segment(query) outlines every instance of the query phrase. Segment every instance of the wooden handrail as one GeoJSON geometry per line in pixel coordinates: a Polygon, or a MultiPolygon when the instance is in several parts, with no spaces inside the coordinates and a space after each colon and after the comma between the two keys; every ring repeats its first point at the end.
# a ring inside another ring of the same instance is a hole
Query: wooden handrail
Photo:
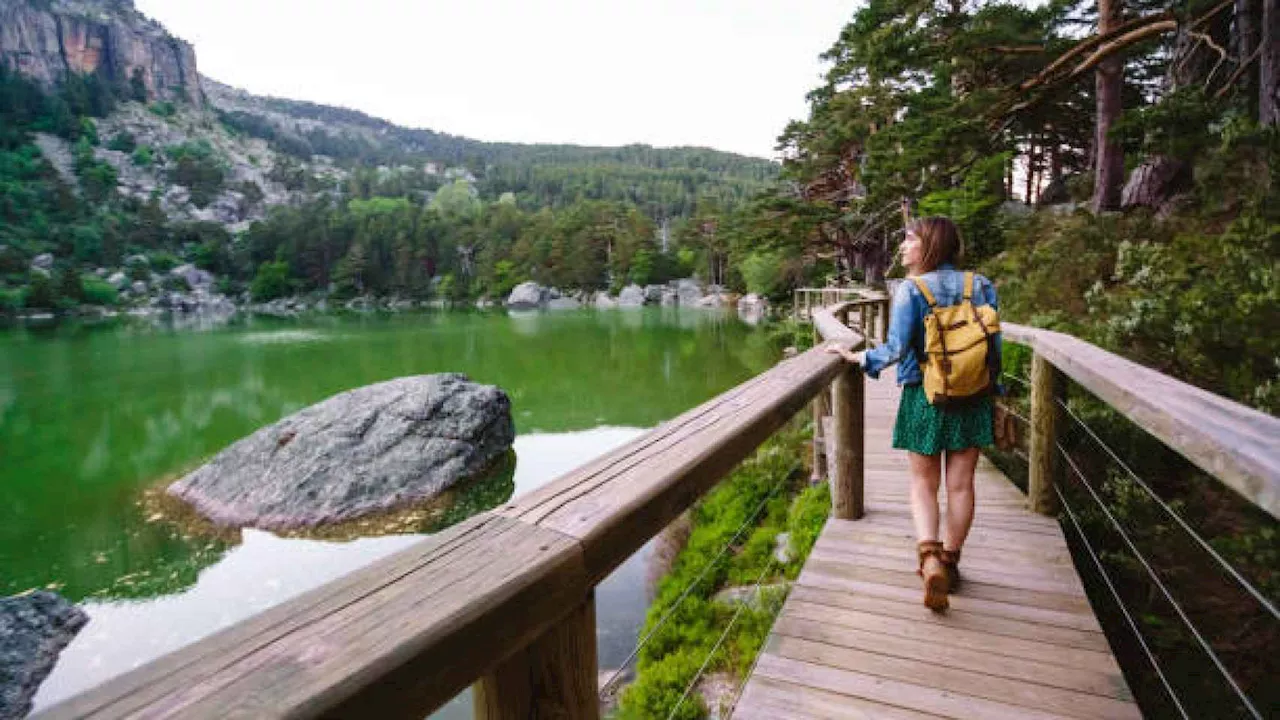
{"type": "MultiPolygon", "coordinates": [[[[663,424],[631,442],[497,510],[481,514],[384,559],[70,699],[40,715],[51,718],[179,715],[185,717],[423,717],[473,682],[477,684],[476,716],[513,718],[567,711],[572,718],[596,716],[593,587],[685,510],[828,385],[850,374],[847,362],[817,346],[663,424]]],[[[834,319],[849,303],[813,313],[825,337],[855,350],[863,338],[834,319]]]]}
{"type": "MultiPolygon", "coordinates": [[[[1070,335],[1011,323],[1001,323],[1004,339],[1031,347],[1037,356],[1117,410],[1121,414],[1273,517],[1280,518],[1280,419],[1247,407],[1147,368],[1070,335]]],[[[1052,428],[1052,418],[1044,417],[1052,428]]]]}

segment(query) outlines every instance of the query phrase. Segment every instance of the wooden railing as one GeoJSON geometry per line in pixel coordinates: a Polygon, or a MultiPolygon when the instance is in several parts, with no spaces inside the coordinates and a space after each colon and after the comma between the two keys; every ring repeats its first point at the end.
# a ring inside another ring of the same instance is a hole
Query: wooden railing
{"type": "Polygon", "coordinates": [[[1151,370],[1069,335],[1005,322],[1002,327],[1005,340],[1027,345],[1034,351],[1031,369],[1031,428],[1029,454],[1029,505],[1041,513],[1056,512],[1053,485],[1061,470],[1057,448],[1062,425],[1060,402],[1066,378],[1070,378],[1162,442],[1272,516],[1280,519],[1280,420],[1151,370]]]}
{"type": "Polygon", "coordinates": [[[865,331],[871,337],[881,337],[887,328],[889,307],[888,296],[882,291],[866,287],[852,287],[846,288],[829,287],[825,288],[797,288],[793,294],[793,319],[800,321],[809,321],[814,311],[821,308],[833,308],[839,304],[843,307],[857,308],[856,322],[858,327],[865,331]]]}
{"type": "MultiPolygon", "coordinates": [[[[47,717],[173,716],[231,718],[308,717],[423,717],[468,686],[475,685],[475,715],[482,718],[593,717],[598,716],[593,589],[598,583],[685,510],[798,411],[833,384],[836,437],[851,439],[836,448],[835,514],[853,518],[861,512],[861,371],[817,346],[658,427],[630,443],[494,511],[482,513],[390,557],[287,602],[49,709],[47,717]]],[[[839,304],[811,312],[821,337],[851,349],[863,347],[863,337],[840,322],[857,305],[839,304]]]]}

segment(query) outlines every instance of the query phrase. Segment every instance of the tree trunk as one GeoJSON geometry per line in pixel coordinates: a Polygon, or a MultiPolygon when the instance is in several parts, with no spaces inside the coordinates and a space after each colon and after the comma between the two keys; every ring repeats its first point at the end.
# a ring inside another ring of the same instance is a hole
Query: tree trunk
{"type": "MultiPolygon", "coordinates": [[[[1123,71],[1123,58],[1117,54],[1102,61],[1095,72],[1096,96],[1096,118],[1095,145],[1098,153],[1097,158],[1093,204],[1094,213],[1118,209],[1124,177],[1124,161],[1122,148],[1108,137],[1109,131],[1119,119],[1122,107],[1123,71]]],[[[1103,34],[1119,26],[1121,13],[1120,0],[1098,0],[1099,22],[1098,33],[1103,34]]]]}
{"type": "Polygon", "coordinates": [[[1280,124],[1280,0],[1262,0],[1261,46],[1259,88],[1259,123],[1265,125],[1280,124]]]}

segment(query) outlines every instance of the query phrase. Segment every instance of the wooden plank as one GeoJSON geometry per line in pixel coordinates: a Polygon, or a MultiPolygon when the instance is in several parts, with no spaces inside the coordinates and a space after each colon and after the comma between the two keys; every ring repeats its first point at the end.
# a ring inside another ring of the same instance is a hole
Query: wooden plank
{"type": "Polygon", "coordinates": [[[764,381],[749,393],[716,408],[717,418],[687,432],[657,455],[644,458],[624,470],[586,484],[573,472],[533,496],[510,504],[501,511],[506,516],[523,519],[578,539],[582,544],[590,582],[597,583],[695,501],[800,409],[845,366],[840,358],[817,347],[763,374],[764,381]]]}
{"type": "Polygon", "coordinates": [[[862,673],[904,682],[926,681],[931,688],[1048,712],[1069,717],[1112,720],[1143,720],[1136,705],[1129,701],[1014,680],[953,666],[949,663],[906,659],[779,635],[769,640],[768,651],[775,655],[814,664],[862,673]]]}
{"type": "MultiPolygon", "coordinates": [[[[1007,588],[1032,590],[1038,592],[1073,596],[1085,598],[1084,588],[1077,579],[1063,580],[1048,578],[1029,573],[1015,574],[992,570],[987,567],[971,563],[966,555],[964,559],[964,584],[972,583],[976,586],[994,585],[1007,588]]],[[[874,554],[852,555],[842,552],[835,552],[815,546],[809,555],[810,560],[839,563],[880,570],[914,573],[917,559],[905,554],[899,557],[887,557],[874,554]]]]}
{"type": "Polygon", "coordinates": [[[929,638],[935,636],[954,639],[956,643],[988,648],[993,652],[1017,657],[1040,656],[1051,662],[1060,662],[1107,670],[1118,670],[1105,636],[1098,632],[1073,629],[952,610],[942,616],[931,613],[920,604],[876,597],[833,592],[817,588],[795,585],[792,589],[795,607],[788,606],[785,612],[803,615],[825,613],[829,622],[866,630],[888,632],[909,637],[929,638]],[[1043,653],[1043,645],[1055,646],[1057,650],[1050,656],[1043,653]]]}
{"type": "Polygon", "coordinates": [[[47,718],[175,715],[212,718],[305,716],[422,717],[457,693],[493,665],[523,647],[580,603],[589,590],[580,550],[572,538],[487,513],[471,519],[381,561],[51,708],[47,718]]]}
{"type": "Polygon", "coordinates": [[[800,661],[765,652],[760,655],[755,673],[768,678],[836,693],[854,696],[890,705],[962,720],[1061,720],[1064,716],[1034,709],[945,691],[929,686],[927,678],[923,676],[917,684],[800,661]]]}
{"type": "MultiPolygon", "coordinates": [[[[967,577],[961,589],[956,595],[971,598],[1092,616],[1092,608],[1083,594],[1071,592],[1042,591],[1028,588],[986,584],[967,577]]],[[[812,569],[816,573],[854,580],[874,582],[908,588],[920,588],[921,582],[914,569],[909,567],[898,567],[885,569],[843,560],[811,557],[805,565],[806,570],[812,569]]]]}
{"type": "Polygon", "coordinates": [[[1142,366],[1069,335],[1005,322],[1001,327],[1006,340],[1027,344],[1068,376],[1161,441],[1271,515],[1280,520],[1280,442],[1280,419],[1218,396],[1142,366]]]}
{"type": "Polygon", "coordinates": [[[811,720],[818,717],[827,720],[931,720],[941,716],[909,710],[859,698],[779,681],[765,676],[755,675],[748,683],[732,715],[736,720],[811,720]]]}
{"type": "MultiPolygon", "coordinates": [[[[965,551],[963,563],[966,574],[978,570],[1005,575],[1051,580],[1071,584],[1077,589],[1082,586],[1073,567],[1069,564],[1046,562],[1032,562],[1031,558],[1011,552],[982,548],[970,548],[965,551]]],[[[915,549],[904,543],[890,545],[864,542],[848,538],[838,538],[823,534],[815,544],[812,552],[837,553],[848,558],[866,558],[877,567],[884,567],[873,563],[883,560],[895,561],[897,566],[914,566],[917,561],[915,549]]]]}
{"type": "Polygon", "coordinates": [[[1080,667],[1061,661],[1050,663],[1059,648],[1044,644],[1035,644],[1039,654],[1032,657],[1013,657],[993,652],[985,644],[961,644],[936,632],[930,637],[907,637],[832,624],[813,616],[817,613],[803,614],[793,609],[775,622],[774,634],[906,659],[937,663],[940,650],[945,649],[946,665],[988,675],[1128,701],[1133,701],[1122,674],[1099,672],[1088,666],[1080,667]]]}
{"type": "MultiPolygon", "coordinates": [[[[1041,608],[1018,603],[1001,602],[957,594],[949,597],[952,609],[1060,627],[1101,632],[1096,620],[1091,614],[1041,608]]],[[[799,584],[831,590],[860,593],[875,597],[899,600],[919,604],[922,597],[918,581],[915,586],[882,583],[870,580],[854,579],[836,574],[823,573],[806,566],[798,580],[799,584]]]]}

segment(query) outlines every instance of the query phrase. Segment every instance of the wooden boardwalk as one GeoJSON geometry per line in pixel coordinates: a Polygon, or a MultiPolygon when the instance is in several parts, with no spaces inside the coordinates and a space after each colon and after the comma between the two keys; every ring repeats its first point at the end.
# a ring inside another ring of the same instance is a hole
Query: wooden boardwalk
{"type": "Polygon", "coordinates": [[[732,717],[743,719],[837,718],[1141,718],[1139,711],[1085,595],[1057,521],[1026,511],[1024,495],[984,457],[976,476],[977,514],[961,563],[964,584],[951,597],[951,609],[941,616],[924,609],[907,498],[907,466],[904,454],[891,448],[891,432],[899,392],[888,374],[866,384],[865,518],[855,521],[829,519],[781,612],[732,717]]]}

